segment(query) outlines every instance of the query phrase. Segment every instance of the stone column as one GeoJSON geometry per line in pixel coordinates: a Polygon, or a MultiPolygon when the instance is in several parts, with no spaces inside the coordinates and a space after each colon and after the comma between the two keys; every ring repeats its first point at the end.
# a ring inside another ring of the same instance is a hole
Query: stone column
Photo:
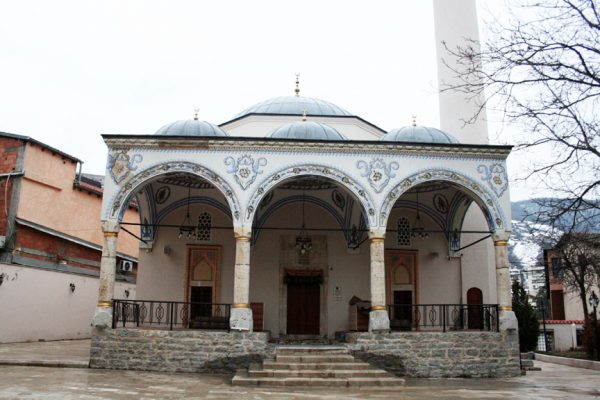
{"type": "Polygon", "coordinates": [[[508,255],[508,234],[494,234],[495,263],[496,265],[496,278],[497,296],[499,307],[500,330],[516,330],[518,325],[515,314],[512,310],[511,286],[510,277],[508,255]]]}
{"type": "Polygon", "coordinates": [[[114,288],[116,268],[116,257],[118,232],[120,227],[117,221],[103,221],[102,228],[104,237],[100,271],[98,304],[93,318],[92,325],[97,328],[103,329],[112,326],[112,314],[113,316],[112,302],[114,294],[114,288]]]}
{"type": "Polygon", "coordinates": [[[235,260],[234,283],[234,304],[232,305],[230,319],[230,327],[232,330],[252,332],[253,328],[253,319],[252,312],[249,301],[250,267],[250,236],[242,235],[236,235],[236,251],[235,260]]]}
{"type": "Polygon", "coordinates": [[[371,296],[371,310],[369,314],[369,332],[388,331],[390,326],[389,318],[386,306],[385,285],[385,271],[384,248],[385,230],[382,232],[370,232],[369,238],[370,246],[370,274],[371,296]]]}

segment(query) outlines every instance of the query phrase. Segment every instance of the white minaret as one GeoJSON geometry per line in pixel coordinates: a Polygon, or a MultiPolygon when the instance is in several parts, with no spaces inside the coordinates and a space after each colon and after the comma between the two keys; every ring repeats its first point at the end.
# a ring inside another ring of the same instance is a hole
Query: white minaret
{"type": "MultiPolygon", "coordinates": [[[[476,0],[433,0],[438,73],[438,87],[441,88],[446,84],[457,82],[452,71],[443,63],[442,58],[450,65],[454,61],[447,51],[441,41],[446,43],[449,48],[454,48],[458,45],[465,43],[465,38],[478,40],[479,36],[476,4],[476,0]]],[[[444,92],[439,95],[440,115],[440,129],[454,135],[461,143],[470,144],[489,144],[485,109],[481,114],[478,120],[474,123],[464,125],[465,121],[470,119],[476,112],[477,104],[481,104],[483,99],[467,99],[464,93],[454,92],[444,92]]]]}

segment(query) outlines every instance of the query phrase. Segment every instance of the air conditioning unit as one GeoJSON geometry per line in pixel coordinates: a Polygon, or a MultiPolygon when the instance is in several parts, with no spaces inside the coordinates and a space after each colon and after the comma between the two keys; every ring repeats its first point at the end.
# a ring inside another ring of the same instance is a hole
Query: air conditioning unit
{"type": "Polygon", "coordinates": [[[131,272],[133,269],[133,261],[123,260],[120,263],[120,271],[123,272],[131,272]]]}

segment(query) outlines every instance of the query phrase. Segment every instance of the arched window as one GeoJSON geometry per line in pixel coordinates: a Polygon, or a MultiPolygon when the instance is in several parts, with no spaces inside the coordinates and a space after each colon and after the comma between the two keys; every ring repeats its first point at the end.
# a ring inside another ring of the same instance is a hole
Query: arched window
{"type": "Polygon", "coordinates": [[[197,235],[197,241],[208,242],[211,240],[211,233],[212,219],[211,215],[207,212],[203,212],[198,216],[197,235]]]}
{"type": "Polygon", "coordinates": [[[399,217],[397,221],[397,246],[411,246],[411,235],[410,222],[408,218],[404,217],[399,217]]]}

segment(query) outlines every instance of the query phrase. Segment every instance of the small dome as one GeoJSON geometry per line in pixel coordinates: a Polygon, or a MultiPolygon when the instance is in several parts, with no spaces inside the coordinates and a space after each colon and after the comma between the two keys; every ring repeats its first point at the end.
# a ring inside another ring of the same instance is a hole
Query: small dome
{"type": "Polygon", "coordinates": [[[167,124],[160,128],[155,134],[165,136],[229,136],[217,126],[208,122],[194,119],[192,120],[182,120],[167,124]]]}
{"type": "Polygon", "coordinates": [[[325,124],[312,121],[298,121],[283,125],[272,132],[268,136],[272,138],[285,139],[325,140],[347,140],[347,138],[332,127],[325,124]]]}
{"type": "Polygon", "coordinates": [[[250,114],[268,114],[291,115],[302,115],[305,110],[309,116],[352,116],[353,114],[329,102],[315,98],[296,96],[284,96],[269,99],[256,104],[237,114],[234,118],[238,118],[250,114]]]}
{"type": "Polygon", "coordinates": [[[458,144],[459,142],[454,136],[435,128],[420,126],[407,126],[392,130],[385,135],[381,137],[380,141],[397,142],[431,143],[442,144],[458,144]]]}

